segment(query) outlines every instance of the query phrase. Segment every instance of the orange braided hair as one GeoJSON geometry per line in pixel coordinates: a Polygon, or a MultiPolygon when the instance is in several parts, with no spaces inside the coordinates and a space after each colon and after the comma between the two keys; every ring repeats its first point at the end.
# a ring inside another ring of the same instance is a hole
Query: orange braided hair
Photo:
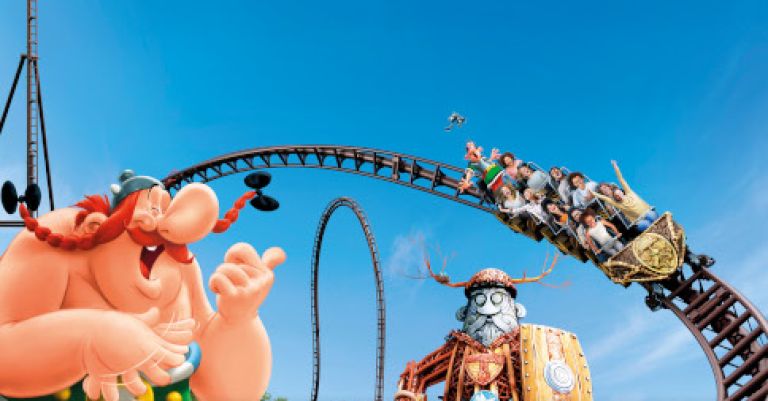
{"type": "MultiPolygon", "coordinates": [[[[47,243],[53,247],[68,250],[89,250],[100,244],[114,240],[126,230],[135,209],[138,198],[138,191],[126,197],[115,210],[110,211],[109,198],[105,195],[89,195],[75,205],[83,210],[79,211],[75,217],[75,226],[81,225],[89,214],[98,212],[108,216],[95,233],[79,236],[70,234],[66,235],[58,233],[53,233],[51,229],[40,225],[39,221],[31,215],[26,206],[22,203],[19,207],[19,212],[26,229],[34,234],[37,239],[47,243]]],[[[245,203],[256,196],[256,191],[248,191],[236,200],[232,208],[226,212],[223,218],[218,220],[212,230],[215,233],[223,233],[238,219],[240,210],[245,207],[245,203]]]]}
{"type": "Polygon", "coordinates": [[[252,199],[256,196],[256,191],[248,191],[239,198],[234,202],[233,206],[230,210],[225,213],[224,218],[218,220],[212,230],[215,233],[223,233],[238,219],[239,215],[239,211],[245,206],[246,202],[252,199]]]}
{"type": "Polygon", "coordinates": [[[138,197],[138,193],[134,193],[127,196],[116,209],[110,213],[109,208],[109,199],[105,196],[91,195],[74,205],[83,209],[75,216],[75,225],[77,226],[83,223],[87,215],[96,212],[103,213],[109,217],[101,224],[96,233],[79,236],[73,235],[65,235],[58,233],[53,233],[50,228],[41,226],[38,220],[32,217],[25,205],[21,204],[19,208],[19,212],[27,230],[34,233],[37,239],[45,242],[54,247],[69,250],[79,249],[84,250],[92,249],[99,244],[111,241],[119,236],[125,229],[133,214],[138,197]]]}

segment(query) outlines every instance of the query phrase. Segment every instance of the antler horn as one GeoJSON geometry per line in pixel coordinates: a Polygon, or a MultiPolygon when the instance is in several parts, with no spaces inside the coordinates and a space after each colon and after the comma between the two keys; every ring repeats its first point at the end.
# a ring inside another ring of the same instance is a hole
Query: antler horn
{"type": "MultiPolygon", "coordinates": [[[[443,274],[435,274],[432,269],[428,253],[425,250],[424,260],[429,274],[434,280],[443,285],[454,288],[462,288],[466,286],[467,282],[451,283],[450,279],[447,275],[443,274]]],[[[447,264],[447,258],[443,262],[445,267],[447,264]]]]}
{"type": "Polygon", "coordinates": [[[523,277],[518,279],[512,278],[512,282],[516,284],[536,282],[540,281],[542,279],[552,272],[553,269],[557,262],[558,258],[558,254],[556,252],[554,258],[549,268],[546,268],[548,258],[548,254],[544,261],[544,267],[541,274],[535,277],[526,277],[525,271],[523,274],[523,277]]]}

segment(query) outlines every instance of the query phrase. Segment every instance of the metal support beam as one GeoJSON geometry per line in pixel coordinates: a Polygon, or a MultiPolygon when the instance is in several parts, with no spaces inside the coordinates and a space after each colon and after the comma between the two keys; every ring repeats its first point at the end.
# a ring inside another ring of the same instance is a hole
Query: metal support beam
{"type": "Polygon", "coordinates": [[[0,118],[0,135],[1,133],[11,104],[20,76],[22,70],[26,59],[26,55],[21,54],[19,62],[12,85],[10,89],[9,93],[2,115],[0,118]]]}
{"type": "Polygon", "coordinates": [[[0,221],[0,227],[4,228],[17,227],[24,227],[24,222],[22,221],[0,221]]]}

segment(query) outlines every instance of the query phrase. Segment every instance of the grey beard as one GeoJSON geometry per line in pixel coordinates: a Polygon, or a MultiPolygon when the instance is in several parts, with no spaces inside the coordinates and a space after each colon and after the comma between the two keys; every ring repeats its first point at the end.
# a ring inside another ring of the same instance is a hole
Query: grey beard
{"type": "Polygon", "coordinates": [[[494,323],[490,321],[484,325],[478,330],[471,334],[472,337],[487,347],[491,345],[496,338],[500,337],[503,333],[499,327],[494,324],[494,323]]]}
{"type": "Polygon", "coordinates": [[[495,325],[501,330],[505,333],[511,332],[517,325],[517,320],[513,317],[507,314],[500,313],[492,316],[492,320],[495,325]]]}
{"type": "Polygon", "coordinates": [[[516,320],[503,314],[498,314],[489,317],[482,315],[467,321],[468,325],[465,325],[464,331],[473,338],[486,346],[490,346],[497,338],[512,331],[517,325],[516,320]]]}
{"type": "Polygon", "coordinates": [[[487,317],[483,315],[475,315],[467,318],[465,322],[464,329],[465,332],[471,335],[475,332],[481,329],[486,323],[487,317]]]}

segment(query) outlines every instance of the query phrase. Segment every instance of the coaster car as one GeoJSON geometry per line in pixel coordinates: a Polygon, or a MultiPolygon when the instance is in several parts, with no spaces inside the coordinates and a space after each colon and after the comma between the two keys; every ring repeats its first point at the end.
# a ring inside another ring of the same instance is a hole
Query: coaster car
{"type": "Polygon", "coordinates": [[[647,229],[633,240],[622,250],[598,266],[610,279],[616,283],[625,285],[632,282],[647,282],[663,280],[668,277],[680,268],[684,262],[686,250],[685,239],[685,233],[682,227],[673,220],[671,213],[666,212],[647,229]]]}

